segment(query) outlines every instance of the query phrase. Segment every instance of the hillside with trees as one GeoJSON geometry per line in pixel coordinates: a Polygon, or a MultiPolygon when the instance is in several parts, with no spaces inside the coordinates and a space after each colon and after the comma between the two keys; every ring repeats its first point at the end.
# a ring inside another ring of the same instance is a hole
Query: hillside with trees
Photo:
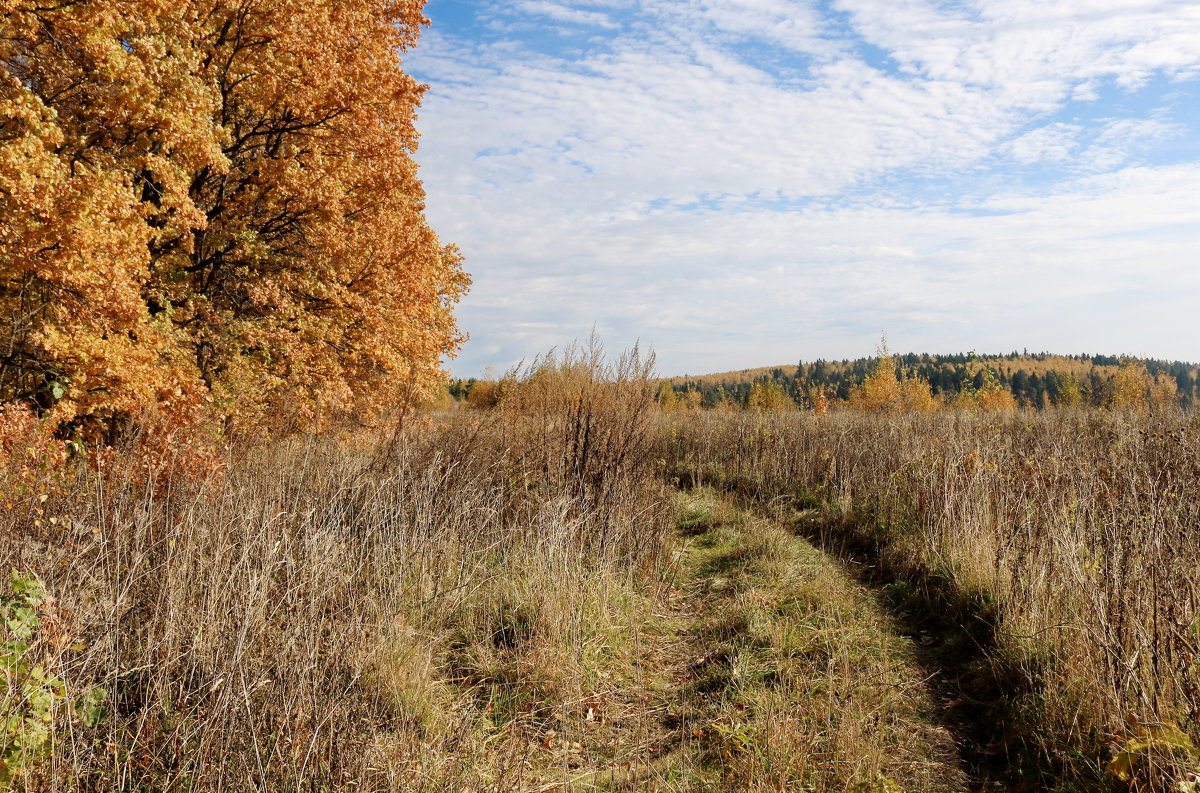
{"type": "Polygon", "coordinates": [[[875,357],[660,379],[652,352],[607,353],[597,337],[550,351],[498,378],[449,382],[442,365],[464,342],[452,311],[470,283],[457,251],[429,227],[416,164],[416,110],[424,89],[401,66],[424,23],[423,0],[0,0],[0,475],[0,793],[734,793],[1034,793],[1195,793],[1200,787],[1200,370],[1194,364],[1094,355],[892,355],[882,343],[875,357]]]}
{"type": "MultiPolygon", "coordinates": [[[[1104,407],[1122,386],[1122,368],[1157,388],[1160,394],[1191,407],[1200,397],[1200,366],[1192,363],[1095,354],[1059,355],[1044,353],[1013,352],[1002,355],[908,353],[891,357],[897,379],[913,378],[926,382],[936,400],[949,401],[961,392],[984,389],[992,380],[1010,393],[1018,406],[1039,409],[1062,405],[1081,404],[1104,407]]],[[[700,408],[750,406],[756,383],[780,390],[794,405],[811,407],[818,394],[833,404],[850,402],[854,389],[865,381],[875,368],[879,357],[857,359],[801,361],[796,365],[754,368],[705,375],[664,378],[662,388],[671,388],[675,401],[700,408]]]]}

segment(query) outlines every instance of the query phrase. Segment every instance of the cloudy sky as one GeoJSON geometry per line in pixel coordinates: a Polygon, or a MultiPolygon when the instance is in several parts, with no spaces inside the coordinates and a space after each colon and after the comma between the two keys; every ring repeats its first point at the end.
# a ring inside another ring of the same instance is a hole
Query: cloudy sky
{"type": "Polygon", "coordinates": [[[430,26],[404,66],[430,86],[421,113],[421,163],[430,220],[445,240],[460,244],[476,283],[457,313],[472,339],[450,369],[462,377],[500,368],[597,330],[611,349],[639,340],[656,350],[662,375],[869,355],[883,330],[898,351],[1031,351],[1127,353],[1197,361],[1200,352],[1200,1],[1178,0],[428,0],[430,26]]]}

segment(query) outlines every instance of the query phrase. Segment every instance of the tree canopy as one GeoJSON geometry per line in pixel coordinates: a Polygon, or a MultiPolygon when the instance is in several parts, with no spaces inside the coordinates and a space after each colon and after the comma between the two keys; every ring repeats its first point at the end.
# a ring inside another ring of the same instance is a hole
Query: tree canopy
{"type": "Polygon", "coordinates": [[[315,428],[338,416],[376,413],[400,396],[421,397],[441,381],[440,359],[462,344],[451,310],[469,284],[455,247],[442,244],[424,218],[424,195],[413,158],[418,136],[413,123],[423,87],[401,69],[400,55],[418,41],[423,0],[88,0],[43,3],[0,0],[0,388],[0,401],[27,403],[66,431],[113,433],[150,409],[178,424],[216,419],[235,429],[259,425],[266,416],[284,417],[315,428]]]}

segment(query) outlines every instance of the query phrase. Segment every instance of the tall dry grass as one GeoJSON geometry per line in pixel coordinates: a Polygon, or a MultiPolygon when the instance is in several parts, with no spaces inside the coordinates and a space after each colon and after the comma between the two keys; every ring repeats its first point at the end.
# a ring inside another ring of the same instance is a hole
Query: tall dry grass
{"type": "Polygon", "coordinates": [[[1200,420],[1174,413],[1060,411],[1046,413],[897,415],[715,414],[687,416],[670,425],[663,452],[677,478],[731,488],[758,500],[823,507],[826,530],[868,544],[898,574],[924,575],[947,581],[973,604],[974,617],[996,622],[994,654],[1029,679],[1022,702],[1012,703],[1045,751],[1086,777],[1109,758],[1104,746],[1132,751],[1110,769],[1144,781],[1179,771],[1138,767],[1193,759],[1189,743],[1200,738],[1200,500],[1200,420]]]}
{"type": "MultiPolygon", "coordinates": [[[[624,634],[652,609],[658,559],[668,524],[663,500],[646,474],[652,463],[646,421],[653,394],[648,363],[633,355],[610,364],[593,348],[513,377],[499,413],[462,412],[431,422],[417,422],[385,442],[375,435],[297,438],[228,453],[224,472],[198,483],[140,486],[111,455],[101,467],[30,467],[16,454],[5,458],[8,474],[25,476],[0,518],[0,567],[37,577],[48,595],[26,656],[64,684],[53,697],[50,739],[11,763],[13,789],[39,791],[511,790],[535,782],[529,733],[551,728],[565,735],[600,675],[635,649],[624,634]],[[89,727],[75,698],[95,685],[107,693],[105,716],[89,727]]],[[[29,692],[18,675],[6,675],[5,714],[30,713],[29,692]]]]}
{"type": "MultiPolygon", "coordinates": [[[[654,672],[643,655],[680,562],[670,545],[668,501],[652,478],[664,465],[684,483],[718,485],[762,502],[804,508],[828,534],[867,544],[896,574],[944,581],[972,604],[971,617],[994,625],[994,660],[1027,679],[1012,707],[1037,746],[1081,779],[1102,775],[1106,745],[1125,751],[1122,770],[1146,790],[1178,774],[1200,730],[1200,626],[1198,564],[1200,421],[1176,414],[1063,411],[1042,414],[656,413],[650,361],[634,353],[614,360],[586,344],[543,358],[497,383],[495,407],[411,420],[397,433],[294,438],[228,453],[221,473],[201,482],[139,481],[132,454],[94,456],[95,465],[65,465],[50,439],[15,424],[1,432],[0,564],[39,581],[48,596],[21,620],[37,621],[19,670],[3,648],[5,734],[0,739],[0,784],[28,791],[550,790],[589,769],[628,767],[638,756],[628,745],[677,740],[647,712],[630,717],[647,735],[588,720],[624,696],[631,714],[654,672]],[[586,745],[587,736],[608,731],[612,745],[586,745]],[[100,719],[88,692],[106,692],[100,719]]],[[[802,741],[768,747],[789,761],[807,762],[802,741]]],[[[0,593],[7,618],[20,605],[11,584],[0,593]]]]}

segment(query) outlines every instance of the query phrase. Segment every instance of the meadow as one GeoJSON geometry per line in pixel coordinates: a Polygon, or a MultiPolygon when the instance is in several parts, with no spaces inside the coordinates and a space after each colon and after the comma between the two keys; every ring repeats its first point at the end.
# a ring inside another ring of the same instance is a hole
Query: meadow
{"type": "Polygon", "coordinates": [[[960,670],[958,707],[970,706],[995,725],[989,747],[1036,789],[1074,782],[1081,790],[1100,789],[1114,775],[1143,790],[1193,774],[1196,753],[1191,737],[1200,714],[1196,529],[1200,513],[1193,497],[1200,474],[1200,422],[1179,414],[1063,410],[1034,413],[833,414],[817,417],[797,413],[700,415],[673,425],[669,445],[678,480],[729,490],[766,510],[783,514],[796,530],[847,559],[874,567],[870,575],[897,610],[949,614],[959,630],[944,639],[968,645],[947,651],[975,668],[960,670]]]}
{"type": "Polygon", "coordinates": [[[147,475],[134,438],[121,449],[69,454],[34,426],[13,426],[3,440],[6,499],[0,521],[6,631],[2,788],[33,791],[542,791],[561,790],[750,791],[1193,790],[1196,779],[1200,691],[1197,547],[1200,421],[1175,409],[942,410],[661,410],[651,358],[582,348],[540,362],[496,384],[487,406],[406,415],[402,423],[230,447],[206,474],[147,475]]]}
{"type": "MultiPolygon", "coordinates": [[[[1194,362],[1030,353],[877,356],[660,380],[651,354],[606,355],[596,340],[543,356],[499,379],[448,381],[445,366],[467,343],[454,311],[472,283],[458,245],[439,238],[425,211],[436,207],[493,280],[472,323],[490,359],[615,308],[625,329],[646,311],[623,304],[655,274],[681,273],[652,317],[705,346],[704,323],[751,350],[783,338],[749,268],[768,255],[776,293],[814,295],[804,326],[847,328],[847,316],[898,317],[891,289],[859,288],[893,257],[937,306],[904,317],[945,317],[987,289],[993,316],[1032,334],[1050,314],[1098,339],[1172,341],[1155,326],[1186,301],[1187,250],[1127,248],[1174,213],[1193,174],[1140,150],[1184,129],[1170,120],[1083,113],[1102,127],[1054,122],[1045,96],[1093,97],[1108,78],[1127,88],[1196,73],[1187,63],[1141,56],[1189,49],[1085,32],[1099,21],[1056,12],[1034,25],[1070,40],[1071,66],[1042,53],[1047,78],[1001,90],[995,124],[960,119],[1001,85],[937,80],[916,90],[908,138],[888,80],[933,77],[913,47],[855,69],[852,34],[883,56],[878,15],[838,10],[811,78],[770,85],[741,51],[712,59],[714,40],[743,42],[775,2],[636,14],[637,24],[607,24],[608,13],[544,3],[443,3],[490,37],[581,19],[597,30],[566,45],[597,60],[579,69],[538,46],[536,69],[521,69],[522,45],[439,34],[431,57],[411,57],[426,24],[424,0],[69,3],[7,3],[0,17],[0,703],[0,793],[540,793],[582,791],[883,793],[1200,792],[1200,419],[1194,362]],[[502,80],[493,101],[466,100],[471,123],[435,122],[434,167],[476,167],[426,193],[418,167],[419,119],[470,95],[472,75],[502,80]],[[888,186],[874,214],[919,211],[918,223],[871,223],[869,187],[890,174],[935,178],[969,173],[967,204],[897,201],[918,183],[888,186]],[[781,159],[776,133],[762,137],[762,157],[735,150],[786,118],[828,120],[832,158],[805,144],[781,159]],[[824,211],[795,190],[829,178],[854,190],[828,205],[851,229],[796,233],[794,219],[824,211]],[[1060,186],[1025,201],[1037,132],[1052,132],[1060,186]],[[944,151],[1017,158],[1020,177],[1011,189],[944,151]],[[638,151],[671,172],[619,197],[594,186],[639,173],[638,151]],[[639,143],[639,114],[663,112],[664,158],[639,143]],[[668,20],[670,31],[605,52],[593,33],[645,32],[668,20]],[[990,242],[930,226],[933,217],[1003,232],[990,242]],[[529,126],[560,99],[586,118],[529,126]],[[617,235],[596,246],[570,224],[598,219],[617,235]],[[873,244],[866,228],[916,228],[917,238],[873,244]],[[574,89],[608,73],[621,79],[596,102],[574,89]],[[856,299],[815,282],[810,268],[848,278],[856,299]],[[1129,312],[1084,311],[1108,293],[1130,299],[1129,312]],[[738,225],[756,209],[788,212],[788,223],[738,225]],[[663,89],[671,58],[688,53],[678,88],[663,89]],[[524,150],[524,129],[571,133],[524,150]],[[722,232],[706,245],[670,213],[722,232]],[[524,92],[536,98],[537,112],[502,119],[524,92]],[[705,102],[742,96],[755,105],[749,115],[705,102]],[[871,133],[872,113],[838,114],[857,101],[886,109],[871,133]],[[1011,279],[1055,271],[1037,295],[1011,279]],[[586,175],[586,204],[571,205],[571,174],[586,175]],[[703,179],[726,170],[738,177],[714,193],[703,179]],[[709,20],[689,45],[682,17],[709,20]],[[1015,243],[1011,223],[1048,232],[1015,243]],[[858,172],[845,144],[869,142],[858,172]],[[739,134],[696,135],[734,118],[739,134]],[[1118,138],[1135,140],[1115,160],[1102,152],[1118,138]],[[1130,171],[1066,167],[1072,157],[1130,171]],[[715,140],[717,157],[680,141],[715,140]],[[572,148],[615,154],[605,166],[572,148]],[[753,75],[750,92],[722,79],[753,75]],[[509,12],[545,19],[508,26],[509,12]]],[[[1101,15],[1112,30],[1176,30],[1176,8],[1101,15]]],[[[928,31],[979,30],[1016,18],[983,10],[960,26],[948,16],[928,31]]],[[[779,321],[794,330],[798,303],[784,300],[779,321]]],[[[778,52],[787,11],[765,41],[778,52]]]]}

